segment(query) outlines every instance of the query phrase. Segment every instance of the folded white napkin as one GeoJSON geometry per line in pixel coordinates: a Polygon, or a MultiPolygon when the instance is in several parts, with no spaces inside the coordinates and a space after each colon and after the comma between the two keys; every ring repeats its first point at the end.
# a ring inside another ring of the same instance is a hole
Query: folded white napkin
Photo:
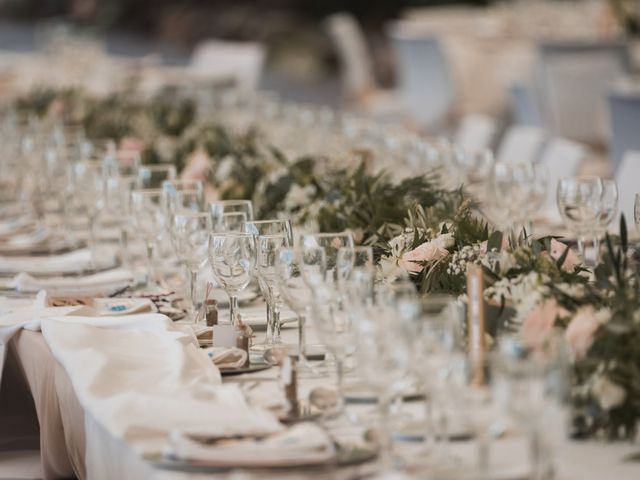
{"type": "Polygon", "coordinates": [[[30,226],[35,225],[32,219],[28,217],[19,217],[10,219],[0,222],[0,237],[4,237],[15,234],[30,226]]]}
{"type": "Polygon", "coordinates": [[[80,277],[60,277],[38,278],[25,273],[18,274],[8,285],[13,288],[22,293],[35,293],[41,290],[46,290],[49,296],[70,296],[93,297],[107,296],[125,287],[133,284],[134,280],[134,276],[131,271],[124,269],[115,269],[80,277]]]}
{"type": "Polygon", "coordinates": [[[245,351],[235,347],[230,348],[220,347],[213,347],[205,350],[216,366],[221,369],[228,369],[239,368],[243,366],[247,359],[248,354],[245,351]]]}
{"type": "Polygon", "coordinates": [[[22,272],[34,274],[53,274],[58,273],[63,274],[77,273],[93,269],[97,267],[102,268],[107,268],[115,265],[117,259],[113,258],[103,258],[99,260],[98,265],[94,264],[91,253],[88,249],[81,249],[71,252],[57,255],[47,256],[30,256],[0,257],[0,273],[18,273],[22,272]]]}
{"type": "Polygon", "coordinates": [[[198,441],[195,437],[180,431],[173,431],[169,438],[169,444],[165,451],[165,455],[175,458],[203,462],[213,466],[226,467],[280,467],[317,465],[331,461],[335,456],[335,447],[328,435],[321,427],[311,423],[300,423],[281,432],[274,434],[263,439],[225,440],[208,444],[198,441]]]}

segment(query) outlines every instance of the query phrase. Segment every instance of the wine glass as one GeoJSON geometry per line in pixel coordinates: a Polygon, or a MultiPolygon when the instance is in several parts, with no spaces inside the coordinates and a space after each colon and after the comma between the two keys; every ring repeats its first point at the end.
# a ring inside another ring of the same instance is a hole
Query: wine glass
{"type": "MultiPolygon", "coordinates": [[[[293,236],[291,224],[289,220],[262,220],[245,222],[243,226],[244,232],[254,235],[259,242],[260,237],[277,235],[283,238],[283,244],[279,247],[289,247],[293,245],[293,236]]],[[[271,297],[267,286],[264,281],[261,281],[261,275],[257,275],[259,285],[263,296],[266,300],[267,327],[267,334],[263,347],[279,342],[274,338],[275,330],[280,331],[280,312],[269,299],[271,297]]]]}
{"type": "Polygon", "coordinates": [[[579,251],[584,261],[586,261],[586,243],[589,237],[595,238],[594,232],[601,209],[601,204],[604,188],[601,177],[587,177],[562,178],[559,182],[557,188],[557,201],[560,213],[567,226],[577,236],[579,251]]]}
{"type": "Polygon", "coordinates": [[[313,310],[316,330],[320,339],[332,355],[335,361],[336,381],[336,408],[331,414],[332,419],[338,424],[352,421],[346,415],[344,408],[345,404],[344,387],[345,362],[347,357],[355,351],[356,339],[355,317],[334,289],[334,284],[325,276],[325,280],[313,288],[313,310]]]}
{"type": "Polygon", "coordinates": [[[203,265],[207,258],[208,242],[209,235],[211,231],[209,214],[205,212],[196,212],[182,211],[175,214],[173,218],[173,228],[174,244],[177,256],[184,264],[189,276],[189,288],[192,312],[194,321],[199,307],[197,297],[197,275],[199,270],[203,265]]]}
{"type": "MultiPolygon", "coordinates": [[[[243,232],[243,227],[247,220],[246,212],[228,212],[230,213],[225,213],[220,217],[217,220],[218,223],[213,223],[213,231],[226,232],[243,232]]],[[[212,222],[214,221],[212,218],[212,222]]]]}
{"type": "Polygon", "coordinates": [[[615,180],[609,179],[602,179],[602,193],[599,212],[596,223],[596,233],[594,239],[594,245],[596,257],[596,263],[599,262],[600,256],[600,243],[601,239],[605,234],[609,226],[617,214],[618,210],[618,188],[615,180]]]}
{"type": "Polygon", "coordinates": [[[450,460],[448,452],[449,422],[453,414],[451,410],[452,388],[451,383],[453,367],[463,354],[461,325],[459,311],[453,298],[449,296],[432,294],[422,298],[417,297],[414,285],[409,282],[402,282],[392,293],[398,305],[397,314],[402,320],[401,332],[407,339],[413,362],[412,375],[418,382],[425,393],[425,406],[426,428],[425,433],[426,457],[439,458],[438,463],[446,463],[450,460]],[[439,449],[433,449],[437,441],[439,449]]]}
{"type": "Polygon", "coordinates": [[[136,189],[131,192],[131,208],[133,220],[138,233],[142,236],[146,244],[146,248],[148,267],[148,275],[147,280],[150,284],[155,278],[155,274],[153,266],[153,256],[155,244],[158,238],[161,234],[165,226],[165,217],[162,205],[162,190],[158,189],[136,189]]]}
{"type": "Polygon", "coordinates": [[[251,200],[226,200],[222,201],[210,202],[209,207],[213,226],[220,225],[223,214],[228,213],[244,213],[248,221],[253,220],[253,208],[251,200]]]}
{"type": "Polygon", "coordinates": [[[568,349],[565,339],[557,333],[552,333],[544,343],[533,348],[525,344],[519,335],[504,335],[500,338],[496,352],[491,358],[492,377],[492,386],[496,400],[502,411],[507,413],[528,432],[531,466],[531,479],[554,478],[554,453],[566,436],[569,421],[568,408],[571,385],[570,374],[571,370],[568,349]]]}
{"type": "Polygon", "coordinates": [[[256,236],[263,235],[272,235],[279,234],[284,235],[289,246],[293,245],[293,232],[290,220],[286,219],[279,219],[277,220],[267,220],[249,221],[245,222],[243,229],[246,233],[250,233],[256,236]]]}
{"type": "Polygon", "coordinates": [[[209,235],[208,251],[210,264],[214,274],[219,283],[225,290],[229,297],[230,315],[230,323],[235,326],[237,318],[237,298],[239,293],[249,285],[256,263],[256,241],[253,235],[241,232],[226,232],[222,233],[214,232],[209,235]]]}
{"type": "Polygon", "coordinates": [[[257,249],[257,253],[256,270],[258,282],[262,293],[268,305],[267,312],[267,337],[264,345],[282,344],[281,335],[280,313],[282,302],[280,289],[276,279],[276,269],[277,253],[279,249],[289,246],[286,235],[281,234],[273,235],[260,235],[256,237],[257,249]]]}
{"type": "Polygon", "coordinates": [[[373,251],[371,247],[365,246],[358,246],[356,247],[341,247],[338,251],[336,259],[336,267],[338,275],[338,285],[341,290],[346,289],[346,283],[350,277],[353,271],[366,270],[373,271],[374,267],[373,258],[373,251]]]}
{"type": "Polygon", "coordinates": [[[319,248],[314,251],[307,250],[306,259],[299,250],[289,247],[278,249],[275,266],[275,278],[284,301],[296,314],[298,318],[298,342],[299,346],[298,365],[298,373],[304,375],[317,373],[310,365],[307,359],[305,324],[310,311],[313,298],[312,291],[309,285],[309,280],[305,278],[305,273],[310,277],[324,278],[326,266],[324,248],[319,248]]]}
{"type": "MultiPolygon", "coordinates": [[[[537,181],[536,170],[532,164],[516,163],[511,164],[501,163],[494,163],[491,178],[487,185],[488,190],[485,196],[485,213],[503,230],[515,233],[517,229],[525,224],[529,215],[532,201],[541,202],[545,198],[537,190],[543,182],[537,181]]],[[[540,168],[538,175],[542,175],[543,170],[540,168]]]]}
{"type": "Polygon", "coordinates": [[[138,168],[137,179],[137,187],[140,189],[157,189],[161,187],[164,181],[169,180],[174,180],[177,174],[175,165],[155,164],[157,165],[143,165],[138,168]]]}
{"type": "Polygon", "coordinates": [[[336,233],[328,233],[306,234],[301,237],[303,255],[306,249],[321,247],[325,249],[326,259],[326,277],[329,284],[334,286],[332,288],[337,289],[338,274],[337,261],[338,252],[342,247],[354,248],[354,241],[350,232],[338,232],[336,233]]]}
{"type": "Polygon", "coordinates": [[[199,206],[198,211],[204,210],[204,185],[202,181],[186,180],[167,180],[162,182],[162,186],[164,201],[163,199],[168,219],[175,211],[175,206],[177,202],[177,198],[180,193],[185,191],[194,192],[195,201],[199,206]]]}

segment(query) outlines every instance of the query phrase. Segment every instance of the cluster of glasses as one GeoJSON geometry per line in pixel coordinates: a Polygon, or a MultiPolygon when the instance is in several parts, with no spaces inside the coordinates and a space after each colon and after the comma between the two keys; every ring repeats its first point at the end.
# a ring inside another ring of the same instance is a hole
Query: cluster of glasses
{"type": "Polygon", "coordinates": [[[598,263],[600,255],[600,242],[602,237],[618,212],[618,188],[614,180],[593,176],[565,178],[560,180],[557,187],[557,205],[565,224],[576,237],[580,253],[585,263],[594,265],[598,263]],[[590,242],[593,246],[594,254],[593,258],[588,257],[587,246],[590,242]]]}
{"type": "MultiPolygon", "coordinates": [[[[324,422],[331,428],[369,421],[345,409],[344,377],[352,377],[366,386],[378,400],[379,440],[384,468],[394,469],[398,466],[393,452],[395,423],[392,406],[409,390],[418,388],[425,400],[424,435],[425,450],[418,456],[418,467],[425,466],[440,478],[458,478],[470,471],[483,472],[478,478],[490,478],[499,467],[490,462],[489,447],[491,439],[502,434],[505,423],[510,419],[517,421],[530,435],[532,468],[538,478],[545,478],[553,467],[552,442],[562,439],[566,397],[563,387],[569,384],[564,376],[567,363],[563,350],[555,339],[540,352],[528,351],[516,337],[505,336],[497,353],[482,360],[482,364],[472,361],[464,341],[464,314],[462,305],[451,297],[434,295],[421,299],[410,280],[388,284],[377,280],[371,247],[355,246],[348,232],[303,235],[297,248],[281,248],[277,253],[276,280],[284,299],[302,318],[311,318],[314,329],[334,360],[336,387],[334,407],[325,414],[324,422]],[[448,446],[460,432],[450,431],[455,419],[462,421],[470,434],[476,438],[478,447],[477,463],[466,464],[452,454],[448,446]]],[[[304,361],[304,338],[300,338],[300,362],[304,361]]]]}
{"type": "Polygon", "coordinates": [[[212,105],[225,119],[225,123],[239,132],[245,132],[251,125],[258,124],[270,141],[291,158],[313,155],[327,161],[338,158],[341,162],[340,167],[344,167],[344,161],[352,158],[355,163],[360,159],[358,153],[367,152],[370,162],[369,167],[375,170],[393,165],[395,170],[408,174],[420,174],[440,161],[440,153],[437,148],[418,135],[405,129],[394,129],[367,118],[345,113],[339,113],[327,107],[281,101],[274,92],[259,92],[252,94],[240,93],[235,90],[220,90],[213,93],[212,105]]]}

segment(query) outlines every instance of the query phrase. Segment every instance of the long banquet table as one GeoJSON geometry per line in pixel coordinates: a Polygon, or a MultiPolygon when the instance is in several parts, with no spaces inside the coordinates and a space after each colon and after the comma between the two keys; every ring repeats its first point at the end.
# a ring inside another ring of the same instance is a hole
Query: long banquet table
{"type": "MultiPolygon", "coordinates": [[[[155,468],[137,454],[130,445],[112,436],[103,426],[100,420],[87,412],[79,401],[67,371],[56,359],[41,332],[22,330],[10,340],[9,351],[15,362],[8,362],[24,374],[34,399],[40,425],[42,463],[45,478],[65,478],[75,476],[82,479],[173,478],[210,478],[212,474],[180,472],[155,468]]],[[[638,450],[637,444],[609,443],[568,441],[557,447],[558,479],[581,480],[612,478],[621,480],[638,478],[640,467],[637,462],[625,462],[623,457],[638,450]]],[[[508,434],[492,444],[492,458],[497,464],[519,462],[526,465],[526,447],[522,437],[514,434],[508,434]]],[[[358,468],[322,474],[324,478],[354,478],[372,474],[373,465],[366,465],[358,468]]],[[[270,380],[277,376],[278,368],[241,377],[228,377],[228,383],[242,381],[249,377],[264,381],[264,385],[273,384],[270,380]]],[[[419,443],[397,443],[395,452],[406,458],[412,458],[423,446],[419,443]]],[[[473,458],[474,442],[453,442],[453,453],[461,457],[473,458]]],[[[305,476],[300,471],[285,474],[280,470],[270,475],[263,471],[255,473],[255,478],[298,478],[305,476]]],[[[301,392],[304,396],[313,385],[331,382],[330,378],[303,382],[301,392]]],[[[410,413],[421,409],[420,402],[405,404],[404,408],[410,413]]],[[[283,330],[284,341],[295,341],[295,330],[283,330]]],[[[372,406],[349,405],[356,412],[363,412],[372,406]]],[[[318,471],[310,470],[308,476],[318,476],[318,471]]],[[[4,396],[12,392],[0,392],[4,396]]],[[[222,479],[227,475],[218,474],[222,479]]]]}

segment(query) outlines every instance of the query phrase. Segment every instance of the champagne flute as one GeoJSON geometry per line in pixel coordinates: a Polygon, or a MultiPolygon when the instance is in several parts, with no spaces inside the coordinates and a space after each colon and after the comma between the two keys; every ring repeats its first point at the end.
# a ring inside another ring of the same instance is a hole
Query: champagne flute
{"type": "Polygon", "coordinates": [[[155,280],[155,274],[153,266],[153,256],[155,244],[165,226],[165,217],[162,205],[162,190],[158,189],[138,189],[131,192],[131,209],[134,223],[136,228],[145,241],[146,247],[148,271],[147,282],[150,283],[155,280]]]}
{"type": "Polygon", "coordinates": [[[214,232],[209,235],[208,251],[210,264],[217,280],[229,296],[230,323],[235,326],[237,319],[237,295],[248,286],[251,280],[256,261],[256,241],[253,235],[241,232],[228,232],[222,233],[214,232]]]}
{"type": "Polygon", "coordinates": [[[159,189],[165,180],[174,180],[177,174],[175,165],[157,164],[155,165],[143,165],[138,168],[137,179],[137,187],[140,189],[159,189]]]}
{"type": "Polygon", "coordinates": [[[196,212],[182,211],[174,215],[173,230],[175,251],[178,257],[184,264],[189,276],[189,287],[191,306],[191,311],[194,321],[197,318],[196,313],[199,308],[197,297],[197,278],[198,272],[207,258],[208,244],[209,235],[211,231],[209,214],[205,212],[196,212]]]}

